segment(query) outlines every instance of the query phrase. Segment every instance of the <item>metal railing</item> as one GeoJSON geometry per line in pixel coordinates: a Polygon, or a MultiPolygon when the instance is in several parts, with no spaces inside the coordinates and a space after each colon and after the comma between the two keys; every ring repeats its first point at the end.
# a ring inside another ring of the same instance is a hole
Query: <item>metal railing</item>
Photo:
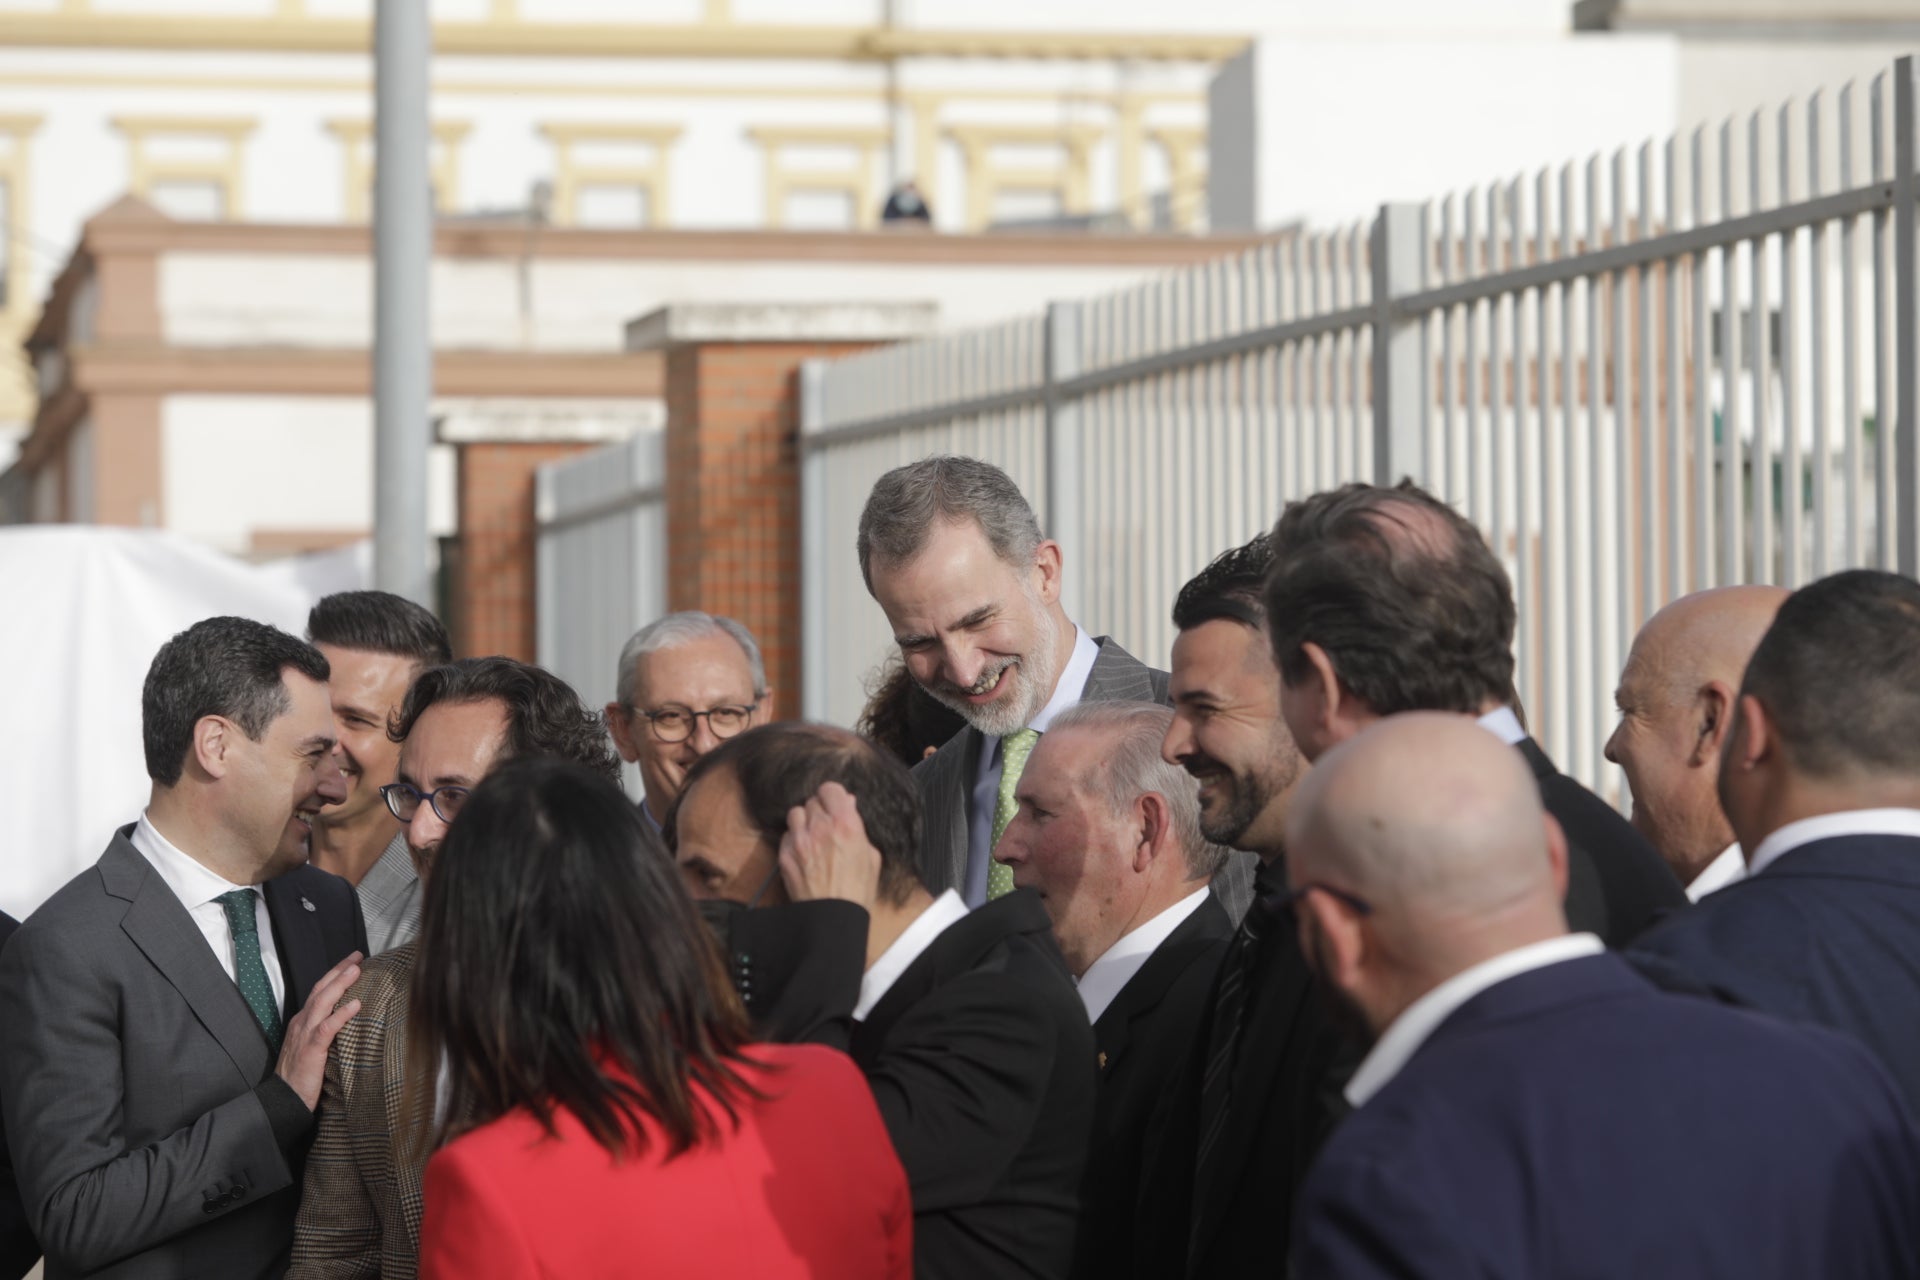
{"type": "Polygon", "coordinates": [[[803,382],[803,640],[807,715],[848,723],[860,707],[865,666],[885,655],[889,631],[859,578],[853,534],[868,488],[887,468],[936,451],[984,456],[1009,470],[1066,551],[1067,610],[1092,631],[1112,633],[1143,659],[1165,663],[1172,639],[1168,610],[1180,584],[1216,553],[1270,526],[1285,502],[1344,480],[1417,478],[1473,517],[1506,562],[1520,603],[1519,691],[1545,746],[1572,775],[1614,793],[1600,752],[1611,722],[1612,690],[1634,631],[1663,602],[1695,589],[1738,582],[1796,583],[1862,563],[1914,572],[1917,554],[1914,64],[1905,57],[1868,86],[1798,104],[1417,204],[1386,205],[1372,224],[1283,238],[1242,255],[1092,301],[1056,303],[1040,317],[808,365],[803,382]]]}
{"type": "MultiPolygon", "coordinates": [[[[633,632],[666,612],[667,552],[664,431],[644,431],[621,443],[541,467],[536,476],[537,561],[536,572],[537,661],[573,685],[588,706],[597,708],[614,699],[619,652],[633,632]]],[[[638,785],[629,767],[629,784],[638,785]]]]}

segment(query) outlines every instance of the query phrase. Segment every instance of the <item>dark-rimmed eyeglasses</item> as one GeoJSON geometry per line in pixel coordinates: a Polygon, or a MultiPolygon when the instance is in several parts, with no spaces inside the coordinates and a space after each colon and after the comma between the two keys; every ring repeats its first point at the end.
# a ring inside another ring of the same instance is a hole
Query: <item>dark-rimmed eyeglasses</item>
{"type": "Polygon", "coordinates": [[[443,822],[452,823],[468,797],[471,788],[465,786],[449,785],[424,794],[405,782],[397,782],[380,787],[380,793],[391,814],[402,823],[411,823],[423,802],[428,803],[433,811],[443,822]]]}
{"type": "Polygon", "coordinates": [[[646,719],[654,736],[662,742],[673,743],[684,741],[691,736],[696,721],[705,717],[714,739],[726,739],[735,736],[745,728],[759,705],[757,701],[746,705],[724,705],[697,712],[684,707],[670,705],[654,710],[629,708],[636,714],[646,719]]]}
{"type": "Polygon", "coordinates": [[[1374,909],[1372,905],[1358,895],[1323,882],[1310,881],[1290,890],[1275,894],[1267,900],[1275,912],[1292,919],[1297,913],[1298,904],[1313,892],[1323,893],[1344,904],[1358,914],[1363,916],[1370,915],[1374,909]]]}

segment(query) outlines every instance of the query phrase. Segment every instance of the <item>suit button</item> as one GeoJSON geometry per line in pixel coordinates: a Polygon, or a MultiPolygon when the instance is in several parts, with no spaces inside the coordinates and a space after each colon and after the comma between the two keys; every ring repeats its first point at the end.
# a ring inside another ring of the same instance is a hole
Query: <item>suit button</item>
{"type": "Polygon", "coordinates": [[[220,1207],[218,1201],[210,1200],[203,1205],[203,1213],[210,1215],[214,1214],[220,1207]]]}

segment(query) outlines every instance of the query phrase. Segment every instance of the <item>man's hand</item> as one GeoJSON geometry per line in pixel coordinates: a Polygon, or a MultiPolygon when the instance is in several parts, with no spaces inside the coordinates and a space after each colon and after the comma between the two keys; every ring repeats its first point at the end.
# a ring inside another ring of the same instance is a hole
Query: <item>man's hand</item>
{"type": "Polygon", "coordinates": [[[849,901],[871,912],[877,898],[882,857],[869,841],[853,796],[837,782],[827,782],[803,805],[788,810],[788,829],[779,846],[779,867],[790,898],[795,901],[838,899],[849,901]]]}
{"type": "Polygon", "coordinates": [[[358,1012],[362,1004],[357,998],[334,1007],[359,976],[362,954],[355,951],[317,981],[306,1003],[287,1025],[276,1072],[312,1111],[318,1105],[327,1054],[338,1031],[358,1012]]]}

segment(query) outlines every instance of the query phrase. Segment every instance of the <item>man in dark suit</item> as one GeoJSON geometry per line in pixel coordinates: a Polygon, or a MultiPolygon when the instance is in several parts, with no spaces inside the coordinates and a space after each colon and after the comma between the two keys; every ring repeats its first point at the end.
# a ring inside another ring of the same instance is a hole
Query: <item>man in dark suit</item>
{"type": "Polygon", "coordinates": [[[995,853],[1013,869],[1016,886],[1038,892],[1094,1029],[1100,1077],[1075,1273],[1089,1278],[1122,1275],[1131,1269],[1147,1132],[1192,1049],[1233,924],[1207,887],[1229,852],[1204,838],[1191,779],[1159,757],[1173,712],[1156,704],[1109,702],[1070,707],[1036,746],[1017,787],[1018,810],[995,853]]]}
{"type": "Polygon", "coordinates": [[[1275,907],[1285,887],[1284,820],[1306,767],[1281,714],[1279,680],[1268,639],[1263,594],[1272,554],[1264,535],[1219,556],[1182,588],[1173,607],[1173,720],[1162,743],[1162,754],[1199,782],[1200,829],[1209,840],[1250,852],[1259,859],[1258,897],[1241,920],[1207,998],[1207,1013],[1148,1138],[1147,1177],[1134,1222],[1131,1276],[1268,1276],[1287,1245],[1291,1208],[1306,1168],[1339,1111],[1345,1065],[1357,1057],[1331,1026],[1293,932],[1280,926],[1275,907]]]}
{"type": "Polygon", "coordinates": [[[915,1272],[925,1280],[1066,1276],[1071,1266],[1081,1179],[1093,1117],[1095,1052],[1091,1030],[1036,894],[1017,890],[970,913],[954,890],[931,894],[915,875],[919,805],[907,770],[863,738],[823,726],[779,722],[732,738],[694,765],[666,825],[677,862],[694,896],[764,904],[732,917],[727,958],[755,1016],[781,1018],[762,1001],[767,951],[814,952],[839,963],[813,965],[804,984],[787,975],[781,996],[810,1006],[809,1038],[845,1049],[864,1070],[909,1180],[915,1213],[915,1272]],[[851,955],[842,945],[850,919],[866,945],[851,955]]]}
{"type": "Polygon", "coordinates": [[[367,938],[351,886],[304,864],[314,815],[345,792],[337,763],[324,657],[303,642],[258,622],[220,617],[196,624],[164,645],[149,668],[141,703],[151,799],[140,821],[119,831],[97,865],[67,884],[21,926],[0,958],[0,1102],[20,1187],[46,1255],[48,1280],[66,1277],[276,1276],[284,1271],[328,1045],[357,1004],[335,1006],[356,976],[367,938]]]}
{"type": "MultiPolygon", "coordinates": [[[[1011,478],[990,463],[967,457],[935,456],[890,471],[875,484],[859,522],[858,555],[868,589],[886,614],[910,674],[933,696],[962,716],[969,725],[914,771],[924,808],[919,877],[935,893],[954,887],[970,907],[1011,890],[1011,874],[993,860],[992,850],[1014,810],[1014,787],[1033,744],[1062,710],[1082,700],[1167,701],[1167,674],[1144,666],[1108,637],[1091,637],[1067,616],[1061,602],[1063,564],[1060,544],[1043,537],[1034,512],[1011,478]]],[[[1252,867],[1236,862],[1214,886],[1236,921],[1250,899],[1252,867]]]]}
{"type": "Polygon", "coordinates": [[[1914,966],[1913,939],[1920,934],[1920,632],[1920,584],[1897,574],[1862,570],[1839,573],[1798,590],[1784,603],[1746,668],[1719,774],[1719,799],[1746,856],[1749,874],[1644,937],[1634,951],[1657,976],[1673,973],[1744,1005],[1845,1030],[1874,1050],[1920,1115],[1920,971],[1914,966]]]}
{"type": "Polygon", "coordinates": [[[1314,967],[1376,1039],[1345,1091],[1356,1109],[1332,1136],[1311,1172],[1297,1208],[1292,1273],[1335,1280],[1368,1277],[1686,1276],[1690,1280],[1787,1280],[1807,1276],[1904,1277],[1920,1266],[1920,1145],[1891,1080],[1858,1044],[1831,1033],[1660,991],[1591,934],[1568,934],[1562,905],[1566,844],[1522,762],[1492,737],[1455,715],[1416,713],[1386,719],[1321,758],[1289,818],[1289,904],[1314,967]]]}
{"type": "MultiPolygon", "coordinates": [[[[18,1186],[7,1153],[3,1128],[0,1128],[0,1280],[18,1280],[29,1272],[41,1257],[41,1251],[20,1197],[18,1186]]],[[[19,922],[0,911],[0,952],[19,922]]]]}
{"type": "Polygon", "coordinates": [[[1395,488],[1354,483],[1289,505],[1273,534],[1274,565],[1266,599],[1275,657],[1282,676],[1284,714],[1302,751],[1312,760],[1381,717],[1414,709],[1470,714],[1525,757],[1549,811],[1565,830],[1570,844],[1567,913],[1574,928],[1598,934],[1610,946],[1624,946],[1665,911],[1687,905],[1681,885],[1648,843],[1616,811],[1556,768],[1526,732],[1510,704],[1516,612],[1507,575],[1475,526],[1440,500],[1406,480],[1395,488]]]}

